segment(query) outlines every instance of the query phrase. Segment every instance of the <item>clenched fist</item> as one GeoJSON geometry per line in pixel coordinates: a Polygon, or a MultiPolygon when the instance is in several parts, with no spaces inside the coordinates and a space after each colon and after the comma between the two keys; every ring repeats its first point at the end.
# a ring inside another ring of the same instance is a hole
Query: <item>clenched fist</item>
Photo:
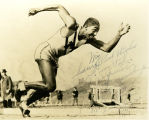
{"type": "Polygon", "coordinates": [[[34,9],[30,9],[28,15],[31,16],[32,16],[38,13],[39,11],[40,13],[40,9],[36,8],[32,8],[34,9]]]}

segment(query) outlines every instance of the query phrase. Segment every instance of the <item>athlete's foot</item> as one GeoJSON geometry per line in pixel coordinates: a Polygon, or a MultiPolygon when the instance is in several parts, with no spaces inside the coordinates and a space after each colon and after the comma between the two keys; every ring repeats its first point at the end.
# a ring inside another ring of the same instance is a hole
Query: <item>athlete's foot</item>
{"type": "Polygon", "coordinates": [[[32,117],[30,116],[30,112],[27,108],[26,110],[19,106],[20,109],[23,117],[32,117]]]}
{"type": "Polygon", "coordinates": [[[30,117],[30,112],[27,108],[27,104],[26,106],[25,102],[22,102],[19,106],[19,108],[21,111],[23,117],[30,117]]]}
{"type": "Polygon", "coordinates": [[[32,117],[30,115],[30,109],[29,111],[28,109],[24,111],[24,115],[28,117],[32,117]]]}

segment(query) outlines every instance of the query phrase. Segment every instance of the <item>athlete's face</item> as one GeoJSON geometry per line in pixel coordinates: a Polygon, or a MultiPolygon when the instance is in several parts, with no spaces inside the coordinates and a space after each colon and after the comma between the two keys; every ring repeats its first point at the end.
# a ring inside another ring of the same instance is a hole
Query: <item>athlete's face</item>
{"type": "Polygon", "coordinates": [[[96,36],[96,35],[98,31],[97,30],[97,26],[85,26],[81,27],[81,28],[79,32],[78,37],[79,40],[83,39],[87,39],[92,38],[95,36],[96,36]]]}

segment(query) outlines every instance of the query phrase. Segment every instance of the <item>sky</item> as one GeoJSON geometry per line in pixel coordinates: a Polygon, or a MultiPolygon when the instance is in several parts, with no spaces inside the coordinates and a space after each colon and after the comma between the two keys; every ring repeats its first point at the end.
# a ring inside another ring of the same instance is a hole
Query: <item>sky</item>
{"type": "Polygon", "coordinates": [[[71,16],[75,17],[79,25],[83,24],[85,20],[89,17],[94,17],[98,19],[100,23],[101,27],[99,32],[97,36],[98,39],[107,42],[113,38],[116,34],[121,23],[127,23],[132,27],[129,33],[122,37],[120,41],[114,50],[110,53],[105,53],[95,48],[90,45],[85,45],[76,50],[68,55],[60,58],[59,63],[59,68],[57,78],[57,87],[64,90],[73,87],[79,83],[79,81],[83,80],[87,82],[106,79],[105,80],[136,78],[147,80],[148,62],[147,58],[148,56],[147,52],[148,42],[148,4],[147,0],[130,0],[132,1],[124,0],[81,0],[83,1],[75,0],[8,0],[0,0],[0,27],[1,31],[0,34],[0,69],[7,68],[8,73],[12,78],[13,81],[23,80],[26,81],[37,81],[42,80],[36,63],[34,60],[34,52],[38,44],[46,40],[56,32],[59,28],[63,26],[63,23],[59,16],[57,12],[42,12],[29,18],[28,13],[29,9],[34,8],[38,8],[46,7],[52,4],[62,4],[69,12],[71,16]]]}

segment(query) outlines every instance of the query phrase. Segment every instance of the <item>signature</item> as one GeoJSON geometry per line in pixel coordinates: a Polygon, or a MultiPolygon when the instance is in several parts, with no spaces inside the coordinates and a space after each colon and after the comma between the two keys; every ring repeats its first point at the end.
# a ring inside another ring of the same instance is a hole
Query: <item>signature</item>
{"type": "Polygon", "coordinates": [[[118,77],[120,77],[116,79],[121,79],[121,80],[126,78],[138,72],[140,72],[144,70],[149,69],[149,67],[148,67],[144,65],[138,67],[138,66],[134,64],[134,61],[130,54],[132,50],[133,50],[136,48],[136,44],[137,43],[133,42],[128,46],[126,46],[114,51],[111,53],[104,53],[103,51],[103,54],[99,53],[95,53],[91,52],[90,55],[90,57],[87,65],[85,67],[81,62],[76,73],[73,77],[74,78],[75,78],[83,74],[85,74],[86,78],[84,79],[94,79],[94,76],[98,76],[99,78],[97,79],[106,80],[107,80],[107,84],[110,79],[114,78],[114,76],[118,77]]]}

